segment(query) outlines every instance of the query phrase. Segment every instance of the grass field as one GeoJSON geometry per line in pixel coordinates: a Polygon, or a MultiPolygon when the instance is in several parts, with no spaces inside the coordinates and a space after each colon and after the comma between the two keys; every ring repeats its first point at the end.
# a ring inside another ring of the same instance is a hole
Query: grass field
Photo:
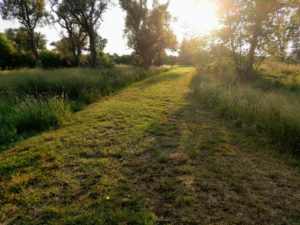
{"type": "Polygon", "coordinates": [[[0,154],[0,223],[17,225],[22,224],[129,224],[134,225],[171,224],[175,225],[190,224],[288,224],[295,225],[300,223],[300,168],[294,166],[297,161],[275,151],[271,145],[266,145],[263,138],[247,136],[231,122],[220,119],[205,106],[199,103],[199,97],[194,95],[189,85],[195,72],[193,68],[177,68],[146,79],[131,86],[112,96],[102,98],[101,100],[70,116],[69,122],[62,129],[46,132],[22,142],[0,154]]]}
{"type": "Polygon", "coordinates": [[[119,67],[114,69],[100,70],[94,70],[83,68],[74,69],[44,70],[26,70],[1,72],[0,81],[0,149],[6,148],[8,144],[15,142],[38,132],[52,128],[61,127],[66,121],[72,112],[76,112],[82,109],[87,105],[97,100],[102,96],[106,96],[117,91],[158,71],[145,72],[139,69],[130,67],[119,67]]]}
{"type": "Polygon", "coordinates": [[[250,135],[260,134],[275,144],[281,145],[281,150],[300,156],[300,88],[300,66],[276,63],[267,61],[263,66],[261,75],[255,80],[251,82],[240,82],[236,81],[235,76],[223,72],[219,74],[201,73],[195,77],[192,83],[192,87],[200,102],[214,111],[221,117],[233,121],[235,125],[243,130],[250,135]]]}

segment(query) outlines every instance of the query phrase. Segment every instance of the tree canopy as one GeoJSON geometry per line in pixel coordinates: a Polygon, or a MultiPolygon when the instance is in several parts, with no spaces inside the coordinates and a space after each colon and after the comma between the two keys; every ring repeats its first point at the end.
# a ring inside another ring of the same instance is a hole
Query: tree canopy
{"type": "Polygon", "coordinates": [[[35,33],[35,30],[38,25],[47,14],[45,8],[45,0],[3,0],[0,4],[1,12],[3,19],[17,19],[23,27],[27,33],[28,37],[28,44],[34,56],[38,59],[39,58],[38,53],[38,45],[40,37],[40,33],[35,33]]]}
{"type": "Polygon", "coordinates": [[[147,0],[143,0],[139,1],[135,0],[120,0],[120,4],[123,9],[127,14],[126,19],[125,35],[126,35],[128,42],[128,46],[134,49],[135,53],[138,57],[139,64],[143,66],[147,70],[155,61],[159,61],[166,49],[171,49],[175,50],[177,46],[177,42],[176,37],[170,27],[170,23],[172,18],[168,10],[169,3],[161,4],[157,1],[153,1],[152,8],[149,8],[147,4],[147,0]]]}

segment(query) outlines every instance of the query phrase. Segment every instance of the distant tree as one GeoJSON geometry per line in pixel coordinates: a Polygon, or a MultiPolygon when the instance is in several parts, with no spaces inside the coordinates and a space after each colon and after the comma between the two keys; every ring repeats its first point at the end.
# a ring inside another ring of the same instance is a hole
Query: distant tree
{"type": "MultiPolygon", "coordinates": [[[[87,41],[87,34],[82,26],[78,22],[76,18],[72,15],[70,10],[69,5],[66,0],[50,0],[51,11],[54,12],[56,16],[51,17],[52,22],[57,23],[67,32],[67,38],[63,35],[60,41],[56,43],[56,46],[61,55],[72,65],[77,66],[80,64],[80,59],[82,52],[86,47],[87,41]]],[[[77,16],[80,17],[80,15],[77,16]]]]}
{"type": "Polygon", "coordinates": [[[64,6],[68,13],[74,18],[75,22],[80,28],[83,32],[87,34],[89,41],[90,60],[91,67],[94,68],[96,67],[98,53],[97,52],[97,30],[100,25],[103,18],[103,15],[109,6],[110,0],[79,0],[81,1],[75,0],[64,0],[64,6]]]}
{"type": "Polygon", "coordinates": [[[28,44],[30,47],[32,53],[38,61],[39,56],[38,49],[38,44],[41,38],[40,34],[34,33],[37,26],[42,20],[46,16],[45,5],[44,0],[3,0],[0,4],[1,12],[3,19],[17,19],[21,25],[22,24],[26,31],[28,36],[28,44]]]}
{"type": "Polygon", "coordinates": [[[80,64],[80,60],[81,52],[74,51],[74,47],[72,44],[72,42],[69,37],[62,36],[62,37],[59,41],[51,43],[51,46],[55,47],[56,52],[66,61],[69,66],[77,66],[80,64]]]}
{"type": "Polygon", "coordinates": [[[177,42],[175,34],[171,31],[170,24],[172,18],[168,10],[169,3],[161,4],[156,0],[153,1],[152,8],[148,7],[147,0],[120,0],[120,4],[122,8],[127,14],[126,19],[126,23],[125,34],[128,40],[129,47],[133,48],[136,54],[139,58],[139,64],[145,68],[143,69],[148,69],[155,61],[160,63],[161,58],[164,54],[166,49],[175,50],[177,46],[177,42]]]}
{"type": "Polygon", "coordinates": [[[5,68],[10,68],[12,65],[13,54],[16,52],[12,42],[2,33],[0,33],[0,66],[2,70],[7,69],[5,68]]]}
{"type": "MultiPolygon", "coordinates": [[[[27,29],[20,27],[22,28],[12,29],[12,28],[5,30],[5,33],[7,37],[11,40],[18,51],[23,52],[31,52],[31,46],[28,41],[30,37],[29,36],[26,30],[27,29]]],[[[34,35],[35,46],[37,46],[37,50],[40,51],[45,50],[46,48],[46,40],[45,35],[40,34],[35,32],[34,35]]]]}
{"type": "Polygon", "coordinates": [[[272,17],[282,6],[282,0],[276,0],[271,1],[261,0],[238,0],[234,1],[220,0],[221,18],[221,22],[223,26],[219,33],[220,40],[226,47],[230,48],[232,53],[231,57],[235,63],[235,67],[237,74],[248,79],[253,79],[254,73],[257,69],[263,58],[266,42],[269,38],[268,28],[272,22],[272,17]]]}
{"type": "Polygon", "coordinates": [[[116,54],[115,54],[111,56],[112,60],[117,64],[133,65],[135,65],[135,61],[134,56],[133,54],[129,55],[122,55],[120,56],[116,54]]]}
{"type": "Polygon", "coordinates": [[[179,60],[181,64],[190,65],[197,63],[198,60],[200,60],[198,56],[204,49],[207,45],[207,41],[203,38],[197,37],[194,38],[186,39],[183,40],[179,49],[179,60]]]}

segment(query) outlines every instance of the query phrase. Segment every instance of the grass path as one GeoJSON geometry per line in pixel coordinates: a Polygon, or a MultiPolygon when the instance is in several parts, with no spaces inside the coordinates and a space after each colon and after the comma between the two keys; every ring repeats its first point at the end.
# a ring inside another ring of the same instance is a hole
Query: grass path
{"type": "Polygon", "coordinates": [[[258,141],[245,136],[221,120],[217,119],[196,102],[188,87],[194,71],[189,68],[178,68],[145,80],[126,89],[113,96],[106,98],[74,115],[65,127],[55,131],[47,132],[18,144],[15,148],[0,153],[0,224],[131,224],[179,224],[300,224],[300,176],[299,169],[288,164],[270,149],[265,147],[258,141]]]}

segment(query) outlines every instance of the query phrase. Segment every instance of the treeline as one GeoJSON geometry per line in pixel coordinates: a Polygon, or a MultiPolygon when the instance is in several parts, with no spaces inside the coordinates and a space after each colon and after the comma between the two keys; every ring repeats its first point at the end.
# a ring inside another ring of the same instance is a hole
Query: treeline
{"type": "Polygon", "coordinates": [[[17,20],[21,26],[19,29],[9,29],[4,34],[0,34],[0,65],[2,69],[11,69],[25,66],[30,67],[38,66],[49,67],[70,66],[89,65],[93,68],[100,65],[105,66],[112,66],[114,62],[118,63],[135,64],[139,65],[147,69],[153,64],[158,65],[162,63],[162,59],[166,49],[176,49],[177,45],[176,37],[170,28],[170,22],[172,18],[168,10],[168,3],[162,4],[155,0],[150,8],[146,0],[141,1],[131,0],[120,0],[119,4],[123,10],[127,13],[125,34],[128,40],[128,46],[134,49],[134,54],[130,56],[110,56],[102,52],[108,40],[102,38],[97,32],[103,20],[104,13],[111,7],[113,7],[111,0],[47,0],[33,0],[29,1],[25,0],[4,0],[0,2],[0,12],[3,19],[8,20],[17,20]],[[58,42],[50,44],[55,48],[51,51],[47,50],[45,36],[37,32],[36,27],[41,26],[52,25],[57,23],[62,29],[61,39],[58,42]]]}
{"type": "Polygon", "coordinates": [[[0,12],[4,20],[17,20],[21,25],[20,29],[8,30],[1,35],[0,56],[1,68],[8,68],[27,65],[28,66],[40,65],[48,67],[89,65],[93,68],[99,65],[112,66],[114,62],[118,63],[135,64],[147,69],[152,65],[159,65],[163,63],[198,64],[204,68],[218,60],[217,66],[222,66],[219,60],[231,62],[237,75],[251,80],[263,60],[268,57],[272,57],[282,61],[299,61],[300,55],[300,5],[299,0],[215,0],[219,10],[220,23],[218,28],[208,36],[189,40],[184,40],[179,48],[179,57],[167,56],[166,50],[178,51],[178,42],[170,24],[173,18],[168,9],[169,2],[161,3],[157,0],[152,1],[152,5],[146,0],[119,0],[119,5],[126,14],[124,33],[127,39],[129,47],[133,49],[133,54],[129,56],[110,56],[102,52],[108,40],[102,38],[97,32],[101,26],[104,13],[115,5],[110,0],[2,0],[0,4],[0,12]],[[61,39],[57,42],[52,44],[54,50],[48,51],[45,46],[45,37],[36,31],[37,26],[49,26],[57,23],[62,29],[61,39]]]}
{"type": "Polygon", "coordinates": [[[238,77],[248,79],[253,79],[261,64],[268,58],[272,58],[283,62],[292,63],[300,63],[300,4],[299,0],[274,0],[270,1],[260,0],[244,0],[230,1],[218,0],[220,21],[219,28],[209,35],[201,37],[188,39],[182,42],[179,54],[179,62],[186,64],[197,64],[198,68],[205,71],[209,70],[213,72],[223,71],[229,68],[233,68],[238,77]]]}

